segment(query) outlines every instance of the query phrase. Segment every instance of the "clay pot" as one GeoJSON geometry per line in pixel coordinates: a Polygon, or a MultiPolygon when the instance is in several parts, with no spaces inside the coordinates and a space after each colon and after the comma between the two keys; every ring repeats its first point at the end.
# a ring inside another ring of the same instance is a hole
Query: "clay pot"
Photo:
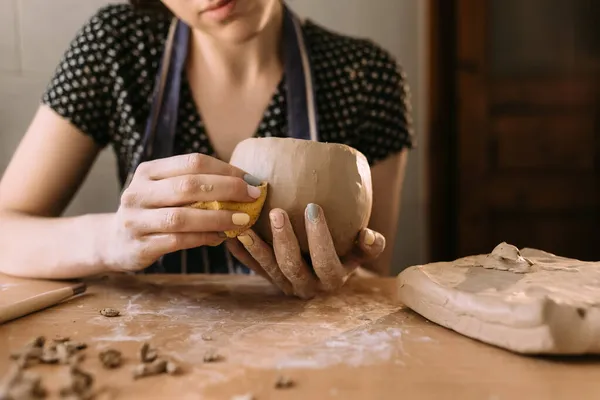
{"type": "Polygon", "coordinates": [[[288,138],[252,138],[240,142],[234,150],[230,163],[268,183],[268,194],[260,216],[253,228],[266,242],[273,243],[268,212],[274,208],[281,208],[287,212],[303,253],[308,253],[309,249],[305,227],[305,209],[309,203],[315,203],[322,207],[331,233],[337,254],[342,257],[351,250],[361,229],[366,227],[370,217],[372,205],[372,188],[370,168],[365,156],[353,148],[342,144],[326,143],[288,138]]]}

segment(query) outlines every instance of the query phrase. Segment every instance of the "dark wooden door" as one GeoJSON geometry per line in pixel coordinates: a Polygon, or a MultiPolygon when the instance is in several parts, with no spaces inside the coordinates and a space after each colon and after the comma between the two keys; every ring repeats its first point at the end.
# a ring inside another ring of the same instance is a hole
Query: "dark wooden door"
{"type": "Polygon", "coordinates": [[[489,252],[497,244],[504,241],[523,247],[534,247],[571,257],[600,260],[599,188],[600,184],[600,90],[600,2],[593,0],[455,0],[455,79],[456,109],[455,174],[455,256],[489,252]]]}

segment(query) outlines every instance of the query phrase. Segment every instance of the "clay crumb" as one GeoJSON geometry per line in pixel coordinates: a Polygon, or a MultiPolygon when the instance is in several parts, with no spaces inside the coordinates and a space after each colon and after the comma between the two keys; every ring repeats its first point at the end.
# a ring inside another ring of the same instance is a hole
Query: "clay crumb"
{"type": "Polygon", "coordinates": [[[207,333],[203,334],[202,333],[201,339],[204,341],[212,341],[213,339],[213,337],[209,334],[205,334],[207,333]]]}
{"type": "Polygon", "coordinates": [[[120,351],[113,349],[107,349],[99,352],[99,358],[104,368],[109,369],[114,369],[120,367],[122,364],[122,355],[120,351]]]}
{"type": "Polygon", "coordinates": [[[140,364],[135,367],[133,371],[133,379],[139,379],[145,377],[157,375],[164,373],[167,369],[167,361],[158,359],[153,362],[149,363],[140,364]]]}
{"type": "Polygon", "coordinates": [[[168,360],[166,366],[166,373],[168,373],[170,375],[176,375],[180,373],[181,373],[181,369],[179,365],[173,361],[172,360],[168,360]]]}
{"type": "Polygon", "coordinates": [[[18,364],[13,364],[7,375],[4,385],[0,390],[0,399],[12,399],[16,400],[21,399],[42,399],[47,397],[48,392],[42,385],[41,377],[37,374],[28,371],[24,371],[22,367],[18,364]]]}
{"type": "Polygon", "coordinates": [[[53,339],[54,344],[55,343],[62,343],[70,341],[70,338],[68,337],[62,336],[58,336],[53,339]]]}
{"type": "Polygon", "coordinates": [[[209,184],[204,184],[200,185],[200,191],[203,192],[211,192],[213,190],[214,186],[209,184]]]}
{"type": "Polygon", "coordinates": [[[256,398],[253,394],[249,393],[247,394],[241,395],[237,395],[232,397],[231,400],[255,400],[256,398]]]}
{"type": "Polygon", "coordinates": [[[18,365],[22,368],[27,368],[33,363],[39,362],[43,355],[44,350],[44,346],[46,342],[45,337],[41,336],[36,337],[23,347],[19,350],[11,353],[10,358],[17,361],[18,365]]]}
{"type": "Polygon", "coordinates": [[[145,342],[147,343],[143,343],[142,347],[140,349],[139,355],[141,363],[150,363],[156,360],[158,356],[158,354],[156,350],[150,347],[149,343],[145,342]]]}
{"type": "Polygon", "coordinates": [[[369,317],[365,315],[361,315],[357,317],[358,320],[365,321],[371,321],[373,320],[369,317]]]}
{"type": "Polygon", "coordinates": [[[120,313],[118,310],[111,308],[103,308],[105,309],[100,310],[100,314],[106,317],[116,317],[120,315],[120,313]]]}
{"type": "Polygon", "coordinates": [[[587,313],[586,309],[582,308],[577,308],[577,314],[578,314],[580,318],[584,319],[585,318],[587,313]]]}
{"type": "Polygon", "coordinates": [[[29,372],[25,372],[22,377],[13,384],[8,398],[17,400],[18,399],[42,399],[47,397],[48,392],[42,384],[41,376],[29,372]]]}
{"type": "Polygon", "coordinates": [[[291,378],[283,376],[280,376],[277,380],[275,384],[275,388],[280,389],[285,389],[293,387],[295,383],[291,378]]]}
{"type": "Polygon", "coordinates": [[[61,360],[57,352],[56,346],[50,346],[46,348],[45,348],[40,358],[40,362],[44,364],[56,364],[60,362],[61,360]]]}
{"type": "Polygon", "coordinates": [[[61,398],[66,399],[90,399],[93,397],[92,388],[94,383],[94,379],[92,375],[82,369],[79,365],[75,364],[70,366],[69,373],[69,385],[61,389],[60,392],[61,398]]]}
{"type": "Polygon", "coordinates": [[[221,357],[215,349],[210,349],[204,354],[203,361],[206,363],[215,362],[220,361],[222,357],[221,357]]]}

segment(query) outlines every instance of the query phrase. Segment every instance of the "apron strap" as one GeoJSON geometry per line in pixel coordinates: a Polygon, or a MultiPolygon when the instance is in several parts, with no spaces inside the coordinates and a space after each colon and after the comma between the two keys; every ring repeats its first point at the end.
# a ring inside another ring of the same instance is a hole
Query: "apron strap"
{"type": "Polygon", "coordinates": [[[284,69],[286,77],[287,92],[288,130],[290,137],[318,141],[317,122],[317,112],[315,104],[315,91],[309,57],[299,19],[288,7],[284,7],[283,38],[284,69]]]}

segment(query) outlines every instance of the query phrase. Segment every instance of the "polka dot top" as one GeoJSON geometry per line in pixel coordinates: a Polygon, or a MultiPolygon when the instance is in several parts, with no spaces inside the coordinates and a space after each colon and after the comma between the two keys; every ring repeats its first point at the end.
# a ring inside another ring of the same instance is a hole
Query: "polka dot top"
{"type": "MultiPolygon", "coordinates": [[[[111,145],[117,157],[119,178],[123,184],[133,161],[142,151],[142,138],[150,108],[155,81],[170,23],[170,16],[138,10],[127,4],[112,4],[99,9],[80,29],[64,54],[42,97],[42,102],[66,119],[102,147],[111,145]]],[[[389,53],[370,41],[337,34],[306,19],[303,28],[312,65],[319,119],[318,128],[321,141],[344,143],[361,151],[372,165],[394,153],[413,146],[413,140],[408,99],[409,93],[402,70],[389,53]]],[[[176,154],[197,152],[216,156],[194,102],[186,74],[182,78],[174,150],[176,154]]],[[[287,137],[286,81],[283,76],[265,112],[254,137],[287,137]]]]}

